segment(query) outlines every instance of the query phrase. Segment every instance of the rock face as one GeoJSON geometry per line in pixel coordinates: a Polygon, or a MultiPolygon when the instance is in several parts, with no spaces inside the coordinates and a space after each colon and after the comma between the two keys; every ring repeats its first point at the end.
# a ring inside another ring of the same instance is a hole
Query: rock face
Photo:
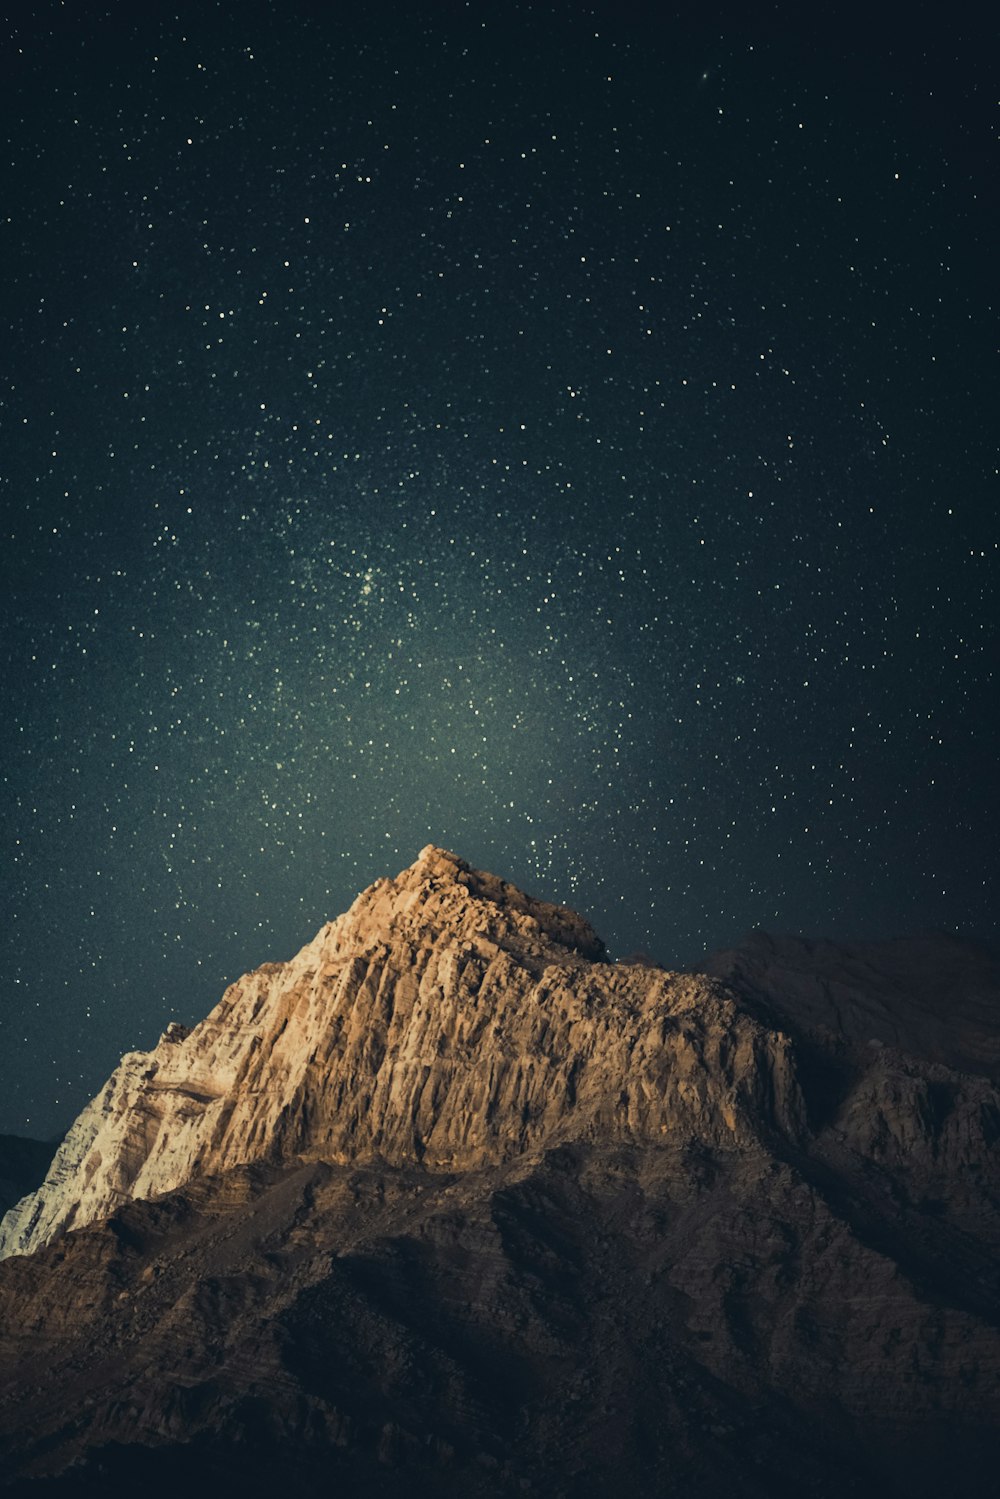
{"type": "Polygon", "coordinates": [[[172,1026],[152,1052],[129,1054],[68,1134],[41,1189],[4,1218],[0,1254],[30,1253],[69,1229],[106,1216],[130,1198],[160,1195],[192,1179],[258,1160],[380,1161],[435,1170],[472,1170],[571,1139],[700,1139],[723,1148],[748,1141],[763,1127],[795,1133],[802,1109],[785,1038],[738,1011],[722,987],[709,980],[603,963],[603,944],[586,922],[567,909],[535,900],[433,846],[396,879],[379,881],[287,964],[266,964],[231,987],[213,1012],[190,1032],[172,1026]]]}
{"type": "Polygon", "coordinates": [[[1000,994],[987,953],[938,941],[850,949],[759,936],[706,962],[708,976],[609,963],[588,924],[430,847],[395,880],[378,882],[292,961],[249,974],[188,1034],[174,1027],[151,1053],[128,1057],[67,1138],[43,1186],[6,1217],[0,1296],[0,1476],[16,1495],[273,1493],[478,1499],[527,1493],[589,1499],[620,1493],[705,1499],[992,1496],[1000,1457],[1000,1116],[993,1039],[1000,1027],[1000,994]]]}

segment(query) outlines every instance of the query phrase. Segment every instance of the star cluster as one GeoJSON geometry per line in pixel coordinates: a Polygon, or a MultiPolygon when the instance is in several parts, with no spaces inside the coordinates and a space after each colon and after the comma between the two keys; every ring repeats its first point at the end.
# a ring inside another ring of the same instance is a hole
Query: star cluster
{"type": "Polygon", "coordinates": [[[5,712],[0,727],[3,828],[3,1129],[40,1134],[64,1127],[126,1048],[151,1045],[171,1018],[197,1020],[241,970],[292,953],[375,876],[396,871],[430,840],[586,913],[620,956],[640,948],[680,965],[756,926],[852,937],[938,926],[994,938],[995,446],[989,440],[994,321],[983,40],[957,25],[945,46],[916,10],[907,35],[783,15],[676,14],[661,6],[382,4],[364,9],[250,2],[173,8],[40,4],[8,24],[0,403],[5,712]]]}

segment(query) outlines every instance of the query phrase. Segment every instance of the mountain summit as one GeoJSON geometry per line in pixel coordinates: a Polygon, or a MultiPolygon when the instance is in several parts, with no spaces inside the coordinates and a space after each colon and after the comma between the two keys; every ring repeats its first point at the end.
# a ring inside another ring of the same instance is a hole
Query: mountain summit
{"type": "Polygon", "coordinates": [[[757,934],[687,974],[610,961],[588,922],[430,846],[395,879],[379,880],[287,964],[269,963],[235,983],[197,1027],[171,1026],[151,1052],[128,1055],[70,1131],[42,1184],[4,1218],[0,1292],[0,1483],[15,1495],[274,1493],[476,1499],[513,1495],[711,1499],[993,1496],[1000,1453],[1000,1092],[997,1076],[1000,986],[994,955],[948,938],[847,946],[757,934]]]}

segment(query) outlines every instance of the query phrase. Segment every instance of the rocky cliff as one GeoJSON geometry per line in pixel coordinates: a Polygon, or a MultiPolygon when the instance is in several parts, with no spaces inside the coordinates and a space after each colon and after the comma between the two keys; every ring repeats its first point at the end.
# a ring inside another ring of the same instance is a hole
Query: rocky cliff
{"type": "Polygon", "coordinates": [[[1000,1107],[995,1066],[1000,994],[989,953],[938,939],[854,948],[758,936],[705,962],[710,976],[611,963],[585,921],[429,847],[398,879],[380,881],[288,964],[270,964],[235,984],[199,1027],[169,1031],[151,1053],[128,1057],[70,1133],[42,1187],[7,1216],[0,1279],[0,1483],[15,1496],[274,1494],[490,1499],[511,1495],[713,1499],[993,1497],[1000,1455],[1000,1107]]]}
{"type": "Polygon", "coordinates": [[[378,881],[287,964],[266,964],[231,987],[210,1015],[190,1032],[171,1026],[153,1052],[129,1054],[68,1134],[42,1187],[4,1218],[0,1254],[29,1253],[67,1230],[106,1216],[128,1199],[160,1195],[194,1178],[258,1160],[418,1163],[428,1170],[471,1170],[574,1139],[638,1140],[698,1138],[725,1149],[770,1128],[795,1134],[802,1107],[784,1034],[739,1011],[723,986],[708,979],[605,963],[603,944],[586,922],[569,910],[536,900],[432,846],[396,879],[378,881]]]}

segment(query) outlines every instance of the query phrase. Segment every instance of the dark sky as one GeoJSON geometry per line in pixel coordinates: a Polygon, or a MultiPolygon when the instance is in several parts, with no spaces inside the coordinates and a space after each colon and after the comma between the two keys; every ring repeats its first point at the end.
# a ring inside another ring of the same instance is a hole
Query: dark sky
{"type": "Polygon", "coordinates": [[[618,956],[638,948],[680,965],[756,926],[846,937],[939,928],[996,937],[995,576],[995,180],[988,148],[996,44],[953,7],[879,10],[554,5],[414,4],[203,3],[171,6],[35,4],[4,25],[0,479],[3,635],[0,1129],[42,1135],[64,1127],[126,1048],[152,1045],[171,1017],[194,1022],[247,967],[290,956],[377,875],[397,872],[430,840],[589,915],[618,956]]]}

